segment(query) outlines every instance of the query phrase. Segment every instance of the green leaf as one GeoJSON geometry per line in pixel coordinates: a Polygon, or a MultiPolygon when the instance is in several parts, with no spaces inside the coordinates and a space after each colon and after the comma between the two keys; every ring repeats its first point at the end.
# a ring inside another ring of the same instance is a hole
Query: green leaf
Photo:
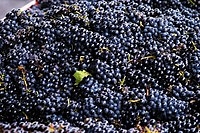
{"type": "Polygon", "coordinates": [[[75,85],[78,85],[83,79],[84,78],[88,76],[91,76],[91,74],[84,70],[80,71],[78,70],[74,73],[73,77],[74,76],[76,80],[75,83],[75,85]]]}

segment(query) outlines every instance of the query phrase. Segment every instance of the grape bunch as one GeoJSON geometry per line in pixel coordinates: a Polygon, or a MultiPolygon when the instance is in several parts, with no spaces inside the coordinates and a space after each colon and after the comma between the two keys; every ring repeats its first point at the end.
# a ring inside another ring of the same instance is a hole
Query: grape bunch
{"type": "Polygon", "coordinates": [[[115,133],[171,133],[175,132],[182,133],[195,133],[200,132],[200,21],[200,4],[198,0],[82,0],[36,0],[36,4],[24,11],[20,9],[14,9],[6,14],[4,19],[0,21],[0,132],[20,132],[28,133],[32,132],[69,133],[100,133],[104,132],[115,133]]]}

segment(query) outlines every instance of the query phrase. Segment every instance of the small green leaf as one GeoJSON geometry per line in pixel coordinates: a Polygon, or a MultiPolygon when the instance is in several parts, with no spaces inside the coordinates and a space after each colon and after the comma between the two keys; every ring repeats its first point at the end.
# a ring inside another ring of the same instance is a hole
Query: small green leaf
{"type": "Polygon", "coordinates": [[[76,81],[75,80],[75,85],[78,85],[83,79],[84,78],[90,75],[91,77],[91,74],[84,70],[81,71],[77,70],[74,74],[73,76],[75,77],[76,81]]]}

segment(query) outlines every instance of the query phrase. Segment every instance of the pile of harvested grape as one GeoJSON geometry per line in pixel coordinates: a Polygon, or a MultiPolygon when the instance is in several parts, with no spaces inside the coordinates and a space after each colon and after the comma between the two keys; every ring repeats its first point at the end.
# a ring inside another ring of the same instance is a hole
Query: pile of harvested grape
{"type": "Polygon", "coordinates": [[[200,132],[200,2],[197,0],[38,0],[37,4],[24,11],[18,9],[14,9],[6,15],[4,19],[0,21],[0,132],[29,133],[35,132],[66,133],[195,133],[200,132]]]}

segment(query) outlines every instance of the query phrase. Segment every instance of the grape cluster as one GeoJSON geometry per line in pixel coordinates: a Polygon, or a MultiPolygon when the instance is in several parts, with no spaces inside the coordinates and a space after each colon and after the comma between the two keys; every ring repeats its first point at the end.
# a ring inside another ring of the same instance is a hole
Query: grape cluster
{"type": "Polygon", "coordinates": [[[195,0],[119,0],[36,0],[36,4],[24,11],[17,9],[10,11],[0,23],[0,132],[51,132],[88,133],[92,132],[127,133],[144,133],[142,132],[153,133],[157,132],[164,133],[178,132],[181,133],[196,133],[200,131],[200,18],[200,3],[195,0]]]}
{"type": "Polygon", "coordinates": [[[35,133],[40,132],[38,133],[47,132],[57,132],[64,133],[66,132],[71,133],[75,133],[73,132],[79,133],[84,132],[84,130],[80,128],[76,127],[74,127],[69,123],[65,121],[60,121],[51,123],[47,125],[39,123],[40,122],[37,121],[33,122],[21,122],[19,123],[15,122],[11,124],[10,123],[6,124],[4,123],[0,123],[0,132],[3,128],[3,132],[7,133],[12,132],[19,132],[28,133],[30,132],[35,133]]]}

